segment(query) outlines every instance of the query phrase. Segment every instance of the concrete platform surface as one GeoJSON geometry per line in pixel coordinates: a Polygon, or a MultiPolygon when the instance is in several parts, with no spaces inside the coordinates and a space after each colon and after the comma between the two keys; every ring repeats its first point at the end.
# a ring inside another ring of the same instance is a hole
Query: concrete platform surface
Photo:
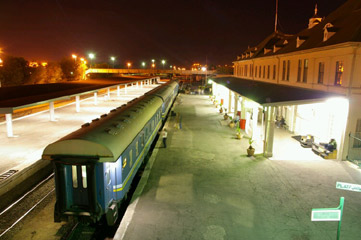
{"type": "Polygon", "coordinates": [[[259,154],[252,158],[245,156],[248,145],[248,139],[235,140],[235,130],[219,123],[222,118],[207,96],[187,95],[180,95],[173,110],[178,113],[178,117],[170,117],[166,125],[168,132],[167,148],[162,148],[161,140],[159,140],[139,185],[124,216],[114,239],[138,240],[171,239],[190,239],[221,240],[226,239],[265,240],[269,239],[284,240],[335,239],[338,222],[311,222],[311,208],[333,208],[338,206],[341,196],[345,197],[345,204],[341,230],[341,239],[358,240],[361,235],[361,193],[335,189],[336,181],[361,184],[361,172],[350,163],[319,159],[279,160],[269,160],[259,154]],[[179,130],[179,116],[183,127],[179,130]]]}

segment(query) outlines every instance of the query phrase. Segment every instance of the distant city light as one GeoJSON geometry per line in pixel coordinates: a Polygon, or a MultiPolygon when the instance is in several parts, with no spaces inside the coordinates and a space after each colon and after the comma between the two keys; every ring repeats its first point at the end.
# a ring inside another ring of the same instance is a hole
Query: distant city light
{"type": "Polygon", "coordinates": [[[77,55],[73,54],[72,54],[72,59],[73,57],[76,61],[77,55]]]}
{"type": "Polygon", "coordinates": [[[88,55],[90,59],[96,58],[94,57],[96,56],[92,53],[91,53],[88,55]]]}
{"type": "Polygon", "coordinates": [[[113,61],[115,61],[116,58],[114,57],[109,58],[113,61]]]}
{"type": "Polygon", "coordinates": [[[144,62],[142,62],[142,66],[145,67],[146,63],[144,62]]]}

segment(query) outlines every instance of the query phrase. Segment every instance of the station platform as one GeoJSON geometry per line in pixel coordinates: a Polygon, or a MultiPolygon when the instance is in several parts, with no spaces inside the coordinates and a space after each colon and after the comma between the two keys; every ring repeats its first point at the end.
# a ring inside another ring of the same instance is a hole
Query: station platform
{"type": "MultiPolygon", "coordinates": [[[[341,196],[345,197],[345,202],[341,232],[341,239],[357,239],[361,234],[360,222],[361,210],[359,204],[361,200],[361,193],[339,190],[335,187],[337,181],[357,184],[361,184],[361,171],[348,162],[319,159],[278,160],[265,158],[260,154],[247,158],[248,139],[244,138],[240,140],[235,139],[235,131],[222,123],[222,116],[211,102],[208,96],[180,94],[172,110],[178,115],[169,117],[165,127],[168,131],[167,148],[163,148],[161,138],[157,143],[127,210],[113,239],[138,240],[200,239],[213,240],[233,239],[258,240],[275,239],[279,240],[300,239],[335,239],[338,222],[311,222],[311,208],[334,208],[338,206],[341,196]]],[[[257,151],[261,151],[261,146],[255,146],[257,151]]]]}
{"type": "MultiPolygon", "coordinates": [[[[80,103],[80,112],[76,112],[75,101],[55,109],[56,117],[55,121],[50,121],[49,116],[49,110],[41,111],[37,113],[14,119],[13,122],[14,137],[7,137],[5,122],[0,122],[0,142],[1,146],[0,151],[1,156],[0,165],[0,176],[14,175],[4,179],[0,179],[0,209],[4,208],[11,200],[12,197],[18,192],[15,188],[21,186],[26,187],[35,184],[37,179],[34,176],[50,174],[52,167],[49,161],[41,160],[43,150],[47,145],[80,128],[82,124],[90,121],[111,110],[124,104],[137,97],[141,96],[145,93],[158,86],[158,84],[138,86],[128,87],[126,93],[124,88],[120,89],[120,96],[117,96],[117,90],[111,91],[109,97],[107,93],[98,96],[97,105],[94,105],[93,97],[82,99],[80,103]]],[[[95,80],[93,85],[96,85],[95,80]]]]}

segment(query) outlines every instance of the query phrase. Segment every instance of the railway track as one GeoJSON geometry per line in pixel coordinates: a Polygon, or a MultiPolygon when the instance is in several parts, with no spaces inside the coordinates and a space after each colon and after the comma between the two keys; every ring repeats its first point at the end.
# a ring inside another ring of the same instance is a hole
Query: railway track
{"type": "Polygon", "coordinates": [[[25,194],[19,199],[5,209],[0,213],[0,239],[6,238],[11,235],[11,234],[18,224],[27,216],[36,209],[40,207],[41,209],[41,205],[48,201],[50,197],[55,195],[54,189],[53,178],[53,174],[52,174],[39,183],[25,194]]]}

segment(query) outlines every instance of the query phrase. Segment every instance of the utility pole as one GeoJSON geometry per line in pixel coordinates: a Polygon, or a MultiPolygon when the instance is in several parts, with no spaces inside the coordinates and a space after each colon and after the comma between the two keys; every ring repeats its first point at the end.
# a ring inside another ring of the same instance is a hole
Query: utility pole
{"type": "Polygon", "coordinates": [[[278,0],[276,0],[276,6],[275,21],[275,26],[274,31],[277,32],[277,28],[278,16],[278,0]]]}

